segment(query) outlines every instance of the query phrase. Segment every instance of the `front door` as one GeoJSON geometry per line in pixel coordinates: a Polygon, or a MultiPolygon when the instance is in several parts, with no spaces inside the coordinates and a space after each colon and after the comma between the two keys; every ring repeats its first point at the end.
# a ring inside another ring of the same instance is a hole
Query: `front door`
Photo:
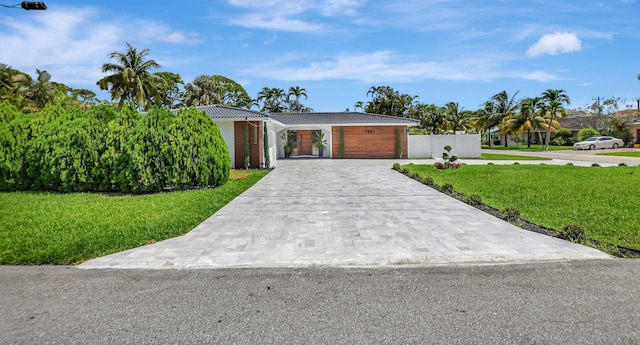
{"type": "Polygon", "coordinates": [[[297,130],[297,143],[298,155],[312,155],[313,153],[312,134],[312,130],[297,130]]]}

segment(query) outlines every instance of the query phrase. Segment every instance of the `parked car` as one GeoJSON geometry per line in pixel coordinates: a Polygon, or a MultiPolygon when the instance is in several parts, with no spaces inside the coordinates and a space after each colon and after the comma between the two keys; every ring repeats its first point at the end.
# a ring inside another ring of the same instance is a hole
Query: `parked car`
{"type": "Polygon", "coordinates": [[[599,137],[591,137],[583,141],[578,142],[573,145],[574,148],[580,150],[586,149],[590,150],[599,149],[605,149],[609,148],[616,149],[620,147],[624,146],[624,140],[615,138],[608,136],[601,136],[599,137]]]}

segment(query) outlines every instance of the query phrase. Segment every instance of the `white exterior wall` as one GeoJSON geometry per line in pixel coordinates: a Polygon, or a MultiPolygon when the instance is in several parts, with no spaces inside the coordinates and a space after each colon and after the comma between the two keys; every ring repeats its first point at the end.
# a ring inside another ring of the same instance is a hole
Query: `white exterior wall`
{"type": "Polygon", "coordinates": [[[450,154],[458,156],[460,158],[479,158],[481,155],[481,138],[480,134],[457,134],[453,135],[410,135],[408,143],[408,158],[441,158],[443,153],[445,152],[444,147],[448,145],[452,148],[450,154]]]}
{"type": "Polygon", "coordinates": [[[235,165],[235,157],[234,146],[235,148],[234,139],[234,121],[221,121],[218,119],[215,120],[223,136],[225,142],[228,148],[231,159],[231,166],[234,167],[235,165]]]}
{"type": "Polygon", "coordinates": [[[271,166],[266,168],[276,168],[276,163],[278,156],[278,143],[279,141],[277,135],[277,130],[272,123],[267,122],[267,129],[269,144],[269,154],[271,166]]]}

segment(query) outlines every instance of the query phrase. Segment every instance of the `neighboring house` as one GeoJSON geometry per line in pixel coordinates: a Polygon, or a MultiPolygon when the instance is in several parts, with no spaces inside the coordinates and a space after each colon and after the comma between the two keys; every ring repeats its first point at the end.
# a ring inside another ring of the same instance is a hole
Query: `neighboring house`
{"type": "Polygon", "coordinates": [[[277,158],[284,158],[284,136],[290,131],[293,142],[292,156],[305,157],[317,157],[319,151],[315,148],[317,133],[323,132],[326,142],[323,157],[330,158],[339,158],[340,134],[344,132],[344,158],[396,158],[396,145],[399,131],[403,157],[407,159],[408,147],[408,127],[417,126],[418,121],[398,117],[375,114],[350,112],[296,113],[264,113],[250,110],[219,105],[208,105],[195,107],[210,116],[218,125],[229,150],[233,168],[244,168],[244,134],[248,121],[250,153],[250,168],[263,168],[265,164],[264,159],[264,128],[266,123],[267,130],[271,167],[275,167],[277,158]]]}
{"type": "Polygon", "coordinates": [[[629,124],[628,123],[628,127],[633,135],[634,136],[633,143],[635,147],[640,147],[640,119],[637,119],[636,121],[629,124]]]}
{"type": "Polygon", "coordinates": [[[558,123],[559,122],[562,128],[566,128],[572,131],[572,140],[579,141],[578,132],[582,129],[591,127],[592,128],[598,128],[597,122],[598,122],[596,118],[592,116],[588,117],[580,117],[562,118],[558,119],[558,123]]]}

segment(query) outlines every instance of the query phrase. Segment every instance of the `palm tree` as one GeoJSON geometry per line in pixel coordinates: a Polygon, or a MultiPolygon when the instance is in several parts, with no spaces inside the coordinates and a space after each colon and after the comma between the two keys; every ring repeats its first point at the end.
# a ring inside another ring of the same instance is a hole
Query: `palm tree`
{"type": "Polygon", "coordinates": [[[357,111],[359,107],[362,112],[364,109],[364,105],[363,101],[357,101],[354,106],[354,111],[357,111]]]}
{"type": "Polygon", "coordinates": [[[454,134],[459,131],[466,131],[471,127],[469,123],[469,113],[460,108],[458,102],[449,102],[444,106],[447,126],[449,130],[453,131],[454,134]]]}
{"type": "MultiPolygon", "coordinates": [[[[493,118],[491,122],[497,125],[503,123],[504,119],[514,114],[517,109],[518,103],[514,100],[519,91],[516,91],[510,98],[507,92],[504,90],[492,96],[489,100],[492,104],[492,112],[493,110],[492,118],[493,118]]],[[[505,133],[505,147],[508,147],[507,133],[505,133]]]]}
{"type": "Polygon", "coordinates": [[[28,88],[25,93],[26,98],[30,100],[28,108],[32,111],[37,111],[43,108],[48,103],[54,100],[56,96],[55,92],[56,84],[51,81],[51,75],[47,71],[36,69],[37,78],[34,81],[28,88]]]}
{"type": "Polygon", "coordinates": [[[545,105],[546,109],[546,116],[548,121],[547,134],[545,140],[545,145],[544,149],[548,151],[549,142],[550,140],[551,128],[558,117],[562,116],[565,112],[563,104],[570,104],[570,100],[565,91],[561,89],[548,89],[542,93],[541,98],[545,105]]]}
{"type": "Polygon", "coordinates": [[[527,144],[530,149],[531,146],[531,134],[537,129],[539,140],[542,144],[541,128],[547,128],[544,118],[540,115],[540,111],[544,109],[544,105],[540,97],[533,98],[526,98],[520,101],[520,111],[510,119],[508,125],[512,130],[521,134],[527,133],[527,144]]]}
{"type": "Polygon", "coordinates": [[[307,97],[306,89],[298,86],[294,86],[296,87],[290,87],[288,92],[287,95],[287,99],[289,99],[293,95],[297,104],[303,95],[306,101],[307,97]]]}
{"type": "Polygon", "coordinates": [[[263,106],[261,111],[272,112],[281,112],[285,109],[282,104],[284,99],[287,97],[283,89],[277,88],[272,88],[264,87],[259,93],[258,91],[257,100],[259,102],[263,102],[263,106]]]}
{"type": "Polygon", "coordinates": [[[27,88],[33,84],[33,79],[27,74],[11,68],[10,66],[0,63],[0,101],[7,100],[13,101],[15,105],[19,106],[24,100],[23,94],[27,89],[27,88]]]}
{"type": "Polygon", "coordinates": [[[489,100],[484,103],[482,108],[476,110],[475,114],[470,120],[471,124],[475,127],[478,132],[481,133],[486,130],[487,131],[488,145],[491,146],[491,135],[490,137],[491,129],[499,124],[494,108],[494,103],[489,100]]]}
{"type": "Polygon", "coordinates": [[[150,108],[152,104],[152,98],[156,96],[160,87],[165,81],[159,76],[150,73],[150,69],[162,67],[153,59],[147,60],[150,50],[146,49],[139,51],[127,42],[127,51],[123,53],[115,51],[108,55],[109,59],[116,60],[116,63],[105,63],[102,67],[102,72],[111,74],[99,80],[97,83],[101,90],[109,90],[111,94],[112,100],[119,100],[118,107],[120,110],[125,102],[133,102],[136,108],[146,110],[150,108]]]}

